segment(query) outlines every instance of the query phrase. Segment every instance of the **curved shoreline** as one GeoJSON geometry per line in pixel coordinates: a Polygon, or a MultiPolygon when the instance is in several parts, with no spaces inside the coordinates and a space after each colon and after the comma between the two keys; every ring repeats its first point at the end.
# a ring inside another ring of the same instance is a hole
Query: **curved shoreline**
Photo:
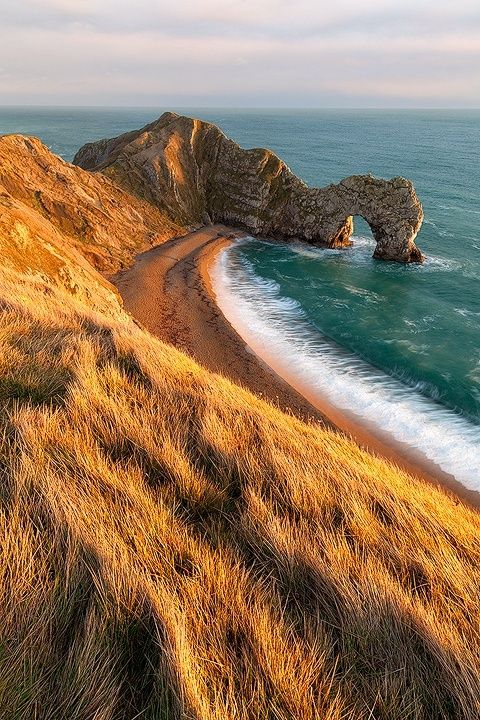
{"type": "Polygon", "coordinates": [[[190,355],[204,366],[227,377],[303,420],[319,422],[325,426],[341,430],[349,435],[362,447],[393,462],[412,475],[441,487],[476,508],[480,507],[480,494],[467,488],[426,458],[408,446],[393,439],[380,437],[369,429],[366,425],[333,406],[326,398],[315,396],[295,378],[285,376],[275,364],[275,359],[259,353],[253,343],[248,344],[226,318],[219,307],[211,278],[212,266],[221,250],[245,233],[220,225],[203,228],[165,243],[137,256],[134,265],[111,278],[122,296],[126,310],[152,333],[190,355]]]}

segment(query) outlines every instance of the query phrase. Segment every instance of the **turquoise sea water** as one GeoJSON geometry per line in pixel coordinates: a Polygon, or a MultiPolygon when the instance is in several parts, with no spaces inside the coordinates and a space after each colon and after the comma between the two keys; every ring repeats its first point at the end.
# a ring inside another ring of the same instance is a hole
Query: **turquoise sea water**
{"type": "MultiPolygon", "coordinates": [[[[311,185],[324,185],[352,174],[369,172],[384,177],[403,175],[412,179],[425,209],[425,222],[416,242],[428,258],[423,266],[404,266],[372,260],[373,243],[366,223],[358,219],[355,234],[358,239],[353,248],[333,251],[250,240],[234,246],[223,255],[218,289],[231,297],[249,320],[251,331],[269,338],[269,350],[275,351],[309,382],[323,384],[332,401],[351,408],[354,412],[415,447],[470,486],[480,490],[480,162],[480,111],[362,111],[200,110],[195,108],[181,111],[214,122],[245,147],[268,146],[278,153],[301,178],[311,185]]],[[[0,109],[0,132],[22,132],[37,135],[68,161],[84,142],[139,127],[159,115],[162,109],[0,109]]]]}

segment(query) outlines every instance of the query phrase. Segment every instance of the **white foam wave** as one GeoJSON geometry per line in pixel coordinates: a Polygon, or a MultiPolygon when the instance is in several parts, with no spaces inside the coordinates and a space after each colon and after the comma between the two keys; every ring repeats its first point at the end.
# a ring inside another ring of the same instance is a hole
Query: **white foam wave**
{"type": "Polygon", "coordinates": [[[331,342],[309,324],[298,303],[290,298],[281,297],[279,284],[259,278],[251,264],[235,255],[234,248],[230,247],[221,253],[212,271],[212,280],[219,305],[226,317],[258,355],[273,362],[279,373],[298,382],[298,387],[308,386],[312,393],[328,399],[332,404],[362,419],[379,432],[411,446],[470,489],[480,491],[480,427],[421,393],[421,384],[415,389],[369,365],[354,355],[331,342]]]}
{"type": "Polygon", "coordinates": [[[459,308],[455,307],[454,310],[457,313],[467,318],[472,317],[480,317],[480,312],[473,311],[469,309],[465,308],[459,308]]]}
{"type": "MultiPolygon", "coordinates": [[[[299,256],[324,262],[326,257],[335,258],[355,264],[375,263],[373,256],[376,243],[372,237],[352,235],[352,246],[340,248],[326,248],[311,246],[301,242],[289,243],[289,251],[299,256]]],[[[462,269],[462,264],[458,260],[428,254],[423,264],[412,264],[405,267],[408,272],[422,273],[436,271],[449,271],[462,269]]],[[[398,271],[398,267],[391,264],[384,264],[382,270],[386,273],[398,271]]],[[[289,262],[287,257],[284,262],[289,262]]]]}
{"type": "Polygon", "coordinates": [[[438,256],[431,255],[426,257],[423,265],[415,266],[423,270],[440,270],[449,272],[453,270],[457,270],[461,269],[462,265],[460,262],[451,258],[446,258],[438,256]]]}
{"type": "Polygon", "coordinates": [[[289,250],[297,255],[311,259],[323,260],[327,256],[338,256],[344,258],[354,258],[363,255],[370,260],[376,244],[373,238],[353,235],[351,239],[353,244],[347,247],[333,248],[317,247],[300,242],[289,243],[289,250]]]}

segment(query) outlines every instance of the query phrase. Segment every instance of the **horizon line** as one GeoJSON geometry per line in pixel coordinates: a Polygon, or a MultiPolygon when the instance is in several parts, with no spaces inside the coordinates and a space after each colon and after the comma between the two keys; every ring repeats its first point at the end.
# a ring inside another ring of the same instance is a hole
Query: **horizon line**
{"type": "Polygon", "coordinates": [[[167,107],[172,107],[178,109],[219,110],[333,110],[394,110],[398,111],[419,110],[455,111],[459,110],[466,111],[471,110],[476,111],[480,110],[480,106],[368,106],[356,105],[348,106],[328,105],[322,106],[318,105],[312,106],[304,105],[292,106],[232,105],[197,105],[193,104],[185,105],[178,105],[174,103],[166,105],[155,104],[133,105],[113,104],[109,105],[91,104],[58,104],[50,103],[46,104],[34,103],[0,103],[0,109],[7,108],[39,108],[44,109],[48,108],[65,109],[132,109],[163,109],[167,107]]]}

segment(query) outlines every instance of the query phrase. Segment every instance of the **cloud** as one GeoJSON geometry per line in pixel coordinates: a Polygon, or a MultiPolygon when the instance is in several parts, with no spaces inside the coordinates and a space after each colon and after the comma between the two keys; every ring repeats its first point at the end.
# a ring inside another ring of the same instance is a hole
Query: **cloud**
{"type": "Polygon", "coordinates": [[[441,0],[434,5],[429,1],[365,0],[361,5],[350,0],[337,0],[324,7],[310,0],[242,0],[205,0],[195,3],[146,0],[102,0],[27,0],[6,3],[0,34],[0,96],[4,102],[19,103],[39,102],[109,104],[155,103],[159,97],[174,98],[183,105],[197,102],[244,105],[258,102],[278,105],[369,104],[398,104],[480,105],[480,83],[478,69],[480,50],[480,13],[477,0],[459,0],[454,4],[441,0]]]}
{"type": "Polygon", "coordinates": [[[389,28],[403,29],[410,32],[452,27],[480,22],[480,9],[477,0],[460,0],[459,4],[447,0],[438,0],[433,7],[431,0],[404,0],[401,4],[396,0],[365,0],[359,3],[352,0],[337,0],[331,3],[320,3],[316,0],[250,0],[198,0],[194,3],[183,0],[174,3],[161,0],[101,0],[47,0],[7,0],[7,7],[2,9],[2,23],[24,25],[67,25],[71,23],[85,23],[104,32],[168,31],[177,34],[201,34],[225,30],[239,36],[245,29],[268,36],[291,36],[341,30],[353,26],[372,32],[389,28]]]}

